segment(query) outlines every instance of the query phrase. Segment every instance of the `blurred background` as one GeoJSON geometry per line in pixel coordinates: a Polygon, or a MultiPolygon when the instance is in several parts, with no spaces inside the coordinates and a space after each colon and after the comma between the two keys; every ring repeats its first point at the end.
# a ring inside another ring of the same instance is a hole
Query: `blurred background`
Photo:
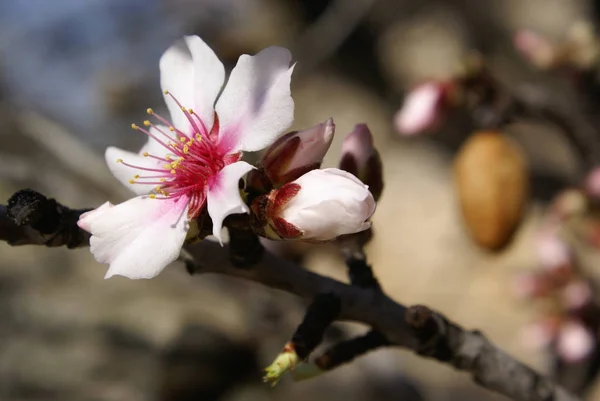
{"type": "MultiPolygon", "coordinates": [[[[337,136],[323,165],[337,166],[342,139],[358,123],[368,123],[383,161],[385,189],[374,218],[375,237],[366,250],[385,291],[399,302],[427,304],[468,328],[479,328],[503,349],[592,400],[600,400],[595,378],[600,362],[597,351],[600,310],[597,306],[600,174],[594,167],[600,163],[600,96],[597,26],[600,20],[600,2],[577,0],[78,0],[0,0],[0,198],[6,199],[19,188],[31,187],[74,208],[123,201],[128,195],[104,166],[103,151],[110,144],[137,151],[145,139],[128,127],[143,120],[146,108],[161,109],[158,62],[163,51],[184,34],[199,34],[231,69],[241,53],[253,54],[272,44],[290,48],[298,65],[291,84],[297,112],[293,129],[307,128],[333,117],[337,136]],[[422,85],[430,85],[435,101],[419,95],[422,85]]],[[[0,242],[0,401],[19,401],[356,400],[501,400],[450,368],[397,349],[380,350],[313,380],[297,383],[285,379],[275,389],[261,384],[261,368],[269,364],[300,323],[306,305],[295,297],[227,277],[189,276],[177,262],[153,281],[132,281],[119,277],[104,282],[105,267],[96,263],[87,249],[14,248],[0,242]]],[[[302,258],[307,268],[346,281],[344,264],[328,246],[269,247],[302,258]]],[[[326,345],[367,330],[359,325],[337,324],[327,332],[326,345]]]]}

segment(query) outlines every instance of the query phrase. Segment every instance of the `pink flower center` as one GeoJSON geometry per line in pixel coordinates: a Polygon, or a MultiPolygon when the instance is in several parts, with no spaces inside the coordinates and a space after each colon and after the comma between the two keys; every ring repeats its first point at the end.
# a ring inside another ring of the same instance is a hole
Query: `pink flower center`
{"type": "Polygon", "coordinates": [[[209,131],[199,116],[191,109],[187,109],[169,92],[165,91],[181,109],[190,124],[189,133],[176,128],[166,119],[158,115],[151,109],[147,109],[147,113],[153,116],[168,127],[169,133],[147,120],[143,124],[148,130],[132,123],[132,128],[142,132],[150,137],[164,148],[164,154],[151,154],[146,152],[142,155],[156,160],[156,168],[143,167],[130,164],[120,159],[116,161],[137,170],[141,170],[149,173],[142,175],[136,173],[129,182],[133,184],[157,185],[148,197],[155,199],[176,199],[185,196],[189,201],[188,217],[192,219],[198,217],[205,204],[209,187],[222,168],[240,159],[241,153],[227,154],[220,149],[217,140],[219,133],[219,124],[218,117],[215,112],[214,123],[209,131]]]}

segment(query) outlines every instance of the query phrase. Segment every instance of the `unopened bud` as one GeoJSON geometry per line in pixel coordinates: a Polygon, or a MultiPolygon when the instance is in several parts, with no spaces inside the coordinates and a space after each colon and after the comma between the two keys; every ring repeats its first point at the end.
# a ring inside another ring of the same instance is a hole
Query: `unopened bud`
{"type": "Polygon", "coordinates": [[[569,310],[575,311],[576,310],[580,310],[586,306],[593,302],[593,294],[591,286],[588,282],[581,280],[574,280],[567,284],[562,290],[562,301],[565,307],[569,310]]]}
{"type": "MultiPolygon", "coordinates": [[[[271,188],[277,188],[298,178],[309,171],[319,168],[330,146],[333,139],[335,128],[334,121],[330,118],[325,122],[308,129],[289,133],[282,136],[267,149],[259,164],[259,168],[270,182],[271,188]]],[[[260,174],[256,172],[251,175],[260,174]]]]}
{"type": "Polygon", "coordinates": [[[565,270],[570,270],[573,263],[573,256],[570,247],[559,236],[552,228],[546,228],[539,232],[535,241],[535,248],[541,268],[542,267],[552,271],[565,270]]]}
{"type": "Polygon", "coordinates": [[[515,48],[531,63],[537,67],[544,69],[553,67],[556,62],[556,51],[555,46],[550,41],[540,34],[531,30],[524,29],[518,31],[514,36],[513,41],[515,48]]]}
{"type": "Polygon", "coordinates": [[[576,363],[588,357],[595,347],[595,340],[592,333],[582,322],[573,320],[563,323],[560,329],[557,340],[556,347],[558,353],[561,358],[568,363],[576,363]]]}
{"type": "Polygon", "coordinates": [[[402,106],[395,115],[395,126],[400,135],[406,136],[410,136],[433,131],[443,119],[451,105],[451,101],[454,89],[454,84],[450,82],[429,81],[417,86],[409,92],[405,98],[402,106]]]}
{"type": "Polygon", "coordinates": [[[381,160],[378,152],[373,145],[373,138],[371,132],[365,124],[358,124],[351,133],[347,135],[342,144],[342,156],[340,161],[339,168],[352,174],[368,185],[371,192],[376,200],[379,198],[383,189],[383,171],[381,160]]]}
{"type": "Polygon", "coordinates": [[[585,192],[589,195],[597,199],[600,199],[600,167],[595,167],[587,174],[584,185],[585,192]]]}
{"type": "Polygon", "coordinates": [[[265,205],[266,211],[262,213],[253,209],[258,216],[263,216],[268,228],[264,231],[267,237],[273,239],[294,239],[314,241],[326,241],[334,239],[342,235],[351,234],[365,230],[371,226],[368,220],[374,212],[376,204],[374,199],[367,186],[350,173],[334,168],[319,170],[312,170],[293,182],[289,183],[278,189],[271,192],[265,205]]]}

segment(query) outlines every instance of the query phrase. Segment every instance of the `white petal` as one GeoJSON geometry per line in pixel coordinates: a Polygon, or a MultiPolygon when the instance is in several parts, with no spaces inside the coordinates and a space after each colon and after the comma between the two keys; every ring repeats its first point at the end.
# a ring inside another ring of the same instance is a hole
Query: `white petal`
{"type": "Polygon", "coordinates": [[[293,123],[294,103],[290,91],[290,83],[293,67],[290,68],[291,55],[287,49],[276,47],[271,47],[263,50],[254,56],[241,55],[222,94],[217,102],[216,109],[219,119],[220,126],[219,145],[225,150],[232,152],[241,150],[252,151],[260,150],[270,144],[293,123]]]}
{"type": "Polygon", "coordinates": [[[109,208],[115,206],[108,201],[103,204],[97,208],[81,214],[78,220],[77,225],[82,229],[90,232],[91,228],[91,222],[100,215],[102,211],[104,211],[109,208]]]}
{"type": "Polygon", "coordinates": [[[222,245],[222,238],[221,234],[223,221],[229,214],[244,213],[248,212],[248,208],[240,196],[238,182],[241,177],[254,168],[251,164],[243,161],[239,161],[232,164],[225,166],[215,178],[215,181],[210,185],[207,198],[207,208],[213,223],[213,235],[218,238],[222,245]]]}
{"type": "Polygon", "coordinates": [[[92,235],[90,242],[91,251],[98,262],[111,264],[105,278],[115,275],[121,275],[132,279],[145,278],[152,278],[162,271],[166,266],[177,258],[186,236],[188,227],[187,213],[188,205],[188,199],[168,200],[152,199],[145,197],[137,197],[111,208],[106,208],[99,212],[91,222],[90,227],[92,235]]]}
{"type": "MultiPolygon", "coordinates": [[[[161,85],[163,91],[168,91],[184,106],[188,108],[192,107],[194,103],[194,68],[191,56],[187,50],[182,46],[175,44],[164,53],[159,62],[161,85]]],[[[175,127],[187,133],[190,131],[190,125],[186,117],[174,100],[168,95],[164,95],[165,102],[169,110],[171,117],[171,121],[175,127]]]]}
{"type": "Polygon", "coordinates": [[[160,162],[155,159],[148,157],[144,157],[137,154],[114,147],[110,147],[106,149],[105,158],[108,166],[113,175],[124,185],[138,195],[148,194],[157,185],[133,184],[129,182],[136,174],[143,175],[156,175],[161,173],[132,168],[116,161],[120,159],[129,164],[145,168],[158,169],[162,169],[160,162]]]}
{"type": "Polygon", "coordinates": [[[194,81],[187,84],[193,86],[194,94],[194,104],[187,107],[194,107],[194,111],[201,119],[209,132],[212,127],[214,119],[214,111],[215,101],[222,88],[225,78],[225,70],[223,65],[213,51],[202,39],[197,36],[188,36],[184,38],[192,56],[194,72],[194,81]]]}

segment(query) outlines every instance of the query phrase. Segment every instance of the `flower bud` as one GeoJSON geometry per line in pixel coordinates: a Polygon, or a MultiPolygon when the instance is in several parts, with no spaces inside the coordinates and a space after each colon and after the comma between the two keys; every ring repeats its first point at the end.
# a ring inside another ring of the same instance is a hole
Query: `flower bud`
{"type": "Polygon", "coordinates": [[[516,49],[530,62],[537,67],[544,69],[551,67],[556,61],[556,50],[554,45],[549,42],[547,38],[536,32],[528,29],[524,29],[517,32],[514,36],[513,41],[516,49]]]}
{"type": "Polygon", "coordinates": [[[259,170],[251,175],[265,174],[271,188],[277,188],[296,179],[311,170],[318,169],[333,140],[335,126],[331,118],[325,122],[303,131],[291,132],[282,136],[267,149],[259,164],[259,170]]]}
{"type": "Polygon", "coordinates": [[[540,231],[535,239],[535,250],[541,267],[553,271],[570,270],[573,264],[573,257],[571,249],[568,244],[564,242],[552,228],[545,228],[540,231]]]}
{"type": "Polygon", "coordinates": [[[358,124],[351,133],[347,135],[342,144],[342,157],[340,161],[339,168],[352,174],[368,185],[371,192],[376,200],[379,198],[383,189],[383,175],[381,159],[378,152],[373,145],[373,138],[371,132],[365,124],[358,124]]]}
{"type": "Polygon", "coordinates": [[[395,126],[398,132],[404,136],[410,136],[428,132],[434,130],[445,116],[451,102],[451,97],[454,86],[451,82],[447,82],[429,81],[417,86],[409,92],[405,98],[402,106],[395,115],[395,126]]]}
{"type": "Polygon", "coordinates": [[[566,322],[562,325],[558,334],[556,347],[559,355],[562,359],[568,363],[574,363],[579,362],[589,356],[595,347],[595,338],[589,329],[581,322],[576,320],[566,322]]]}
{"type": "Polygon", "coordinates": [[[374,199],[367,186],[354,176],[342,170],[332,168],[321,170],[313,170],[305,174],[296,180],[270,193],[266,205],[266,220],[270,229],[265,230],[268,237],[274,239],[295,239],[315,241],[325,241],[334,239],[342,235],[355,233],[368,229],[370,225],[369,219],[374,212],[376,204],[374,199]]]}

